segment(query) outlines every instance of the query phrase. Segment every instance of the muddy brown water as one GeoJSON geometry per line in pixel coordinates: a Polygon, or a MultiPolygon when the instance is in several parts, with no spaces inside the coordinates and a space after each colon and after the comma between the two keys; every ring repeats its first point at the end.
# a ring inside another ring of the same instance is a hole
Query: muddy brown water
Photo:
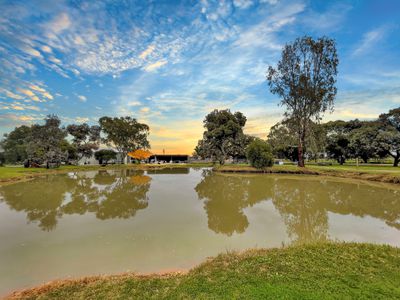
{"type": "Polygon", "coordinates": [[[397,186],[325,177],[264,174],[217,174],[208,169],[166,169],[157,171],[114,170],[82,172],[47,176],[28,181],[0,187],[0,296],[15,290],[41,284],[51,280],[102,274],[112,274],[130,271],[144,273],[186,270],[218,253],[255,247],[278,247],[291,244],[333,240],[340,241],[368,242],[400,246],[400,190],[397,186]]]}

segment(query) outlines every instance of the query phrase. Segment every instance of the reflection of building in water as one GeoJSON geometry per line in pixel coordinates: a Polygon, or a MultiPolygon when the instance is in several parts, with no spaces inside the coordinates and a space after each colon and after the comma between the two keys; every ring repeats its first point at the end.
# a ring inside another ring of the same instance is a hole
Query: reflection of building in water
{"type": "Polygon", "coordinates": [[[150,175],[165,174],[188,174],[190,173],[190,169],[185,167],[186,168],[164,168],[149,170],[145,171],[150,175]]]}
{"type": "Polygon", "coordinates": [[[151,180],[151,177],[144,175],[136,175],[131,177],[131,181],[133,184],[140,185],[148,184],[151,180]]]}
{"type": "Polygon", "coordinates": [[[56,227],[58,219],[64,215],[93,213],[97,218],[102,220],[116,218],[132,218],[138,210],[145,209],[148,205],[148,198],[147,194],[150,188],[151,177],[144,175],[144,171],[128,170],[110,171],[102,170],[97,172],[73,173],[67,175],[49,176],[30,181],[2,187],[0,191],[1,196],[0,201],[4,202],[17,211],[24,211],[28,220],[34,222],[38,222],[41,229],[48,231],[56,227]]]}

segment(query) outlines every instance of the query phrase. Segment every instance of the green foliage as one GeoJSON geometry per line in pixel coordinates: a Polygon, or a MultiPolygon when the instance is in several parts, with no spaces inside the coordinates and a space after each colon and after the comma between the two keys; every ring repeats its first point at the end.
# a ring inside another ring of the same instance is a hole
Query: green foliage
{"type": "Polygon", "coordinates": [[[137,120],[128,116],[129,117],[113,117],[115,118],[107,117],[103,117],[99,119],[99,123],[102,131],[106,136],[103,140],[106,144],[115,146],[118,151],[122,153],[123,157],[125,158],[128,152],[137,150],[138,149],[147,149],[151,147],[148,141],[149,129],[148,125],[137,122],[137,120]]]}
{"type": "Polygon", "coordinates": [[[39,164],[45,164],[49,167],[49,164],[59,166],[64,159],[66,154],[62,151],[61,146],[67,134],[66,130],[60,127],[61,121],[56,115],[48,115],[45,119],[45,124],[43,125],[36,124],[31,126],[31,132],[27,146],[28,159],[32,162],[39,164]]]}
{"type": "Polygon", "coordinates": [[[400,161],[400,108],[396,108],[391,110],[387,113],[379,116],[379,121],[381,125],[382,129],[377,136],[376,141],[381,149],[386,155],[390,155],[394,160],[394,166],[397,167],[400,161]]]}
{"type": "Polygon", "coordinates": [[[288,123],[297,135],[298,147],[298,156],[299,166],[304,167],[304,150],[306,139],[309,135],[309,131],[312,121],[319,122],[323,113],[329,108],[333,108],[333,104],[336,93],[336,86],[335,88],[338,62],[336,47],[334,40],[324,37],[315,40],[307,36],[295,40],[292,44],[288,44],[283,48],[281,60],[278,63],[277,68],[269,67],[267,78],[271,92],[281,97],[281,104],[286,107],[285,117],[291,121],[288,123]]]}
{"type": "MultiPolygon", "coordinates": [[[[281,159],[288,159],[292,161],[298,161],[298,146],[297,135],[293,125],[290,124],[291,120],[287,119],[272,126],[268,135],[268,142],[272,147],[273,154],[281,159]]],[[[305,140],[304,151],[309,159],[313,159],[316,160],[324,153],[326,144],[326,133],[324,127],[318,123],[310,122],[309,133],[305,140]]]]}
{"type": "Polygon", "coordinates": [[[255,140],[251,142],[248,146],[246,150],[246,156],[252,166],[256,168],[261,169],[267,167],[271,167],[273,164],[273,158],[272,151],[271,147],[267,142],[260,139],[255,139],[255,140]]]}
{"type": "Polygon", "coordinates": [[[197,155],[203,158],[211,158],[218,161],[222,164],[224,164],[226,159],[230,157],[236,158],[245,156],[244,150],[246,146],[252,138],[247,136],[242,132],[246,122],[246,117],[240,112],[233,113],[228,110],[215,110],[208,114],[203,121],[205,130],[203,134],[203,139],[199,141],[195,151],[197,155]]]}
{"type": "Polygon", "coordinates": [[[350,140],[351,131],[361,127],[360,121],[356,120],[347,122],[339,120],[329,122],[323,125],[325,129],[327,135],[326,139],[327,141],[326,150],[329,157],[337,160],[341,165],[345,163],[346,160],[352,157],[351,150],[349,146],[351,141],[350,140]]]}
{"type": "Polygon", "coordinates": [[[0,152],[0,166],[3,166],[5,162],[5,156],[4,152],[0,152]]]}
{"type": "Polygon", "coordinates": [[[96,151],[95,154],[95,159],[99,161],[100,165],[101,164],[105,163],[106,164],[111,160],[115,160],[117,155],[117,154],[115,151],[106,149],[101,149],[103,150],[96,151]]]}
{"type": "Polygon", "coordinates": [[[65,139],[61,142],[60,146],[61,152],[64,153],[63,162],[67,163],[67,164],[71,162],[71,161],[75,161],[79,159],[77,149],[74,144],[72,144],[65,139]]]}
{"type": "Polygon", "coordinates": [[[376,123],[372,122],[362,122],[360,127],[351,131],[350,134],[350,140],[349,149],[351,153],[352,157],[361,158],[366,164],[370,158],[378,157],[378,150],[377,145],[375,142],[377,134],[379,129],[376,123]]]}
{"type": "Polygon", "coordinates": [[[4,139],[1,144],[4,151],[5,161],[11,164],[21,163],[28,158],[27,149],[27,145],[28,139],[31,133],[31,128],[27,126],[23,125],[24,126],[17,127],[12,131],[8,134],[5,134],[4,139]]]}
{"type": "Polygon", "coordinates": [[[99,146],[100,140],[100,126],[95,125],[91,126],[85,123],[79,125],[73,124],[67,126],[67,131],[73,138],[73,145],[75,146],[78,157],[77,156],[78,160],[84,157],[90,158],[93,154],[93,150],[97,150],[99,146]]]}

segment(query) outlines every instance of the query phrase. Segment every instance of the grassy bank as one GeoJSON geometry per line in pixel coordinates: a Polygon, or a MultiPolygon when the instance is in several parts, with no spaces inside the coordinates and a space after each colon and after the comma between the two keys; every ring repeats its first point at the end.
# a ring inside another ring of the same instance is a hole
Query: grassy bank
{"type": "MultiPolygon", "coordinates": [[[[221,172],[250,173],[267,173],[298,174],[321,175],[367,180],[390,183],[400,183],[400,168],[395,168],[388,165],[359,165],[361,166],[347,165],[342,166],[338,165],[326,166],[313,165],[309,164],[306,168],[299,168],[294,165],[273,166],[273,167],[260,170],[245,164],[226,164],[228,165],[214,167],[214,171],[221,172]]],[[[27,168],[11,166],[0,167],[0,184],[13,182],[30,179],[39,176],[50,174],[54,174],[80,171],[123,169],[130,168],[139,169],[143,170],[169,168],[184,168],[191,167],[195,168],[212,167],[212,163],[193,163],[189,164],[165,164],[161,165],[149,164],[144,164],[112,165],[104,166],[95,165],[73,166],[62,166],[56,169],[34,168],[27,168]]]]}
{"type": "Polygon", "coordinates": [[[294,165],[274,166],[270,168],[260,169],[256,169],[247,165],[235,165],[227,165],[215,167],[213,171],[232,173],[266,173],[289,174],[296,174],[319,175],[331,176],[356,179],[367,180],[380,182],[400,184],[400,168],[396,168],[389,166],[375,165],[351,166],[347,165],[343,166],[337,165],[329,166],[309,165],[305,168],[300,168],[294,165]]]}
{"type": "Polygon", "coordinates": [[[349,244],[324,244],[301,246],[267,250],[251,250],[241,253],[230,253],[220,255],[184,274],[176,274],[145,276],[136,276],[130,273],[118,276],[98,277],[55,282],[33,289],[15,293],[8,299],[239,299],[283,299],[323,299],[334,298],[338,299],[351,298],[392,299],[400,297],[400,249],[387,246],[347,243],[349,244]]]}
{"type": "Polygon", "coordinates": [[[39,176],[51,174],[58,174],[63,173],[83,171],[102,170],[125,169],[135,169],[146,170],[150,169],[171,168],[203,167],[211,167],[213,164],[197,163],[192,164],[167,164],[163,165],[147,164],[139,164],[117,165],[110,165],[104,166],[96,165],[68,166],[62,166],[58,168],[53,169],[37,168],[27,168],[15,166],[8,166],[0,167],[0,184],[1,184],[26,180],[39,176]]]}

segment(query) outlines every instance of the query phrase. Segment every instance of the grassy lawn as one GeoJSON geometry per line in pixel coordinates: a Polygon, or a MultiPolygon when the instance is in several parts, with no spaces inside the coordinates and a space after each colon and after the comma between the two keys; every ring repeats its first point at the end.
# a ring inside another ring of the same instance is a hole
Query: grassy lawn
{"type": "Polygon", "coordinates": [[[217,166],[214,170],[221,172],[255,173],[270,173],[303,174],[320,175],[340,177],[373,181],[391,183],[400,184],[400,167],[394,167],[387,165],[362,165],[358,166],[354,165],[330,165],[324,166],[313,164],[309,164],[304,168],[299,168],[295,165],[274,165],[273,167],[260,170],[258,170],[246,164],[230,164],[232,165],[217,166]]]}
{"type": "Polygon", "coordinates": [[[19,166],[8,166],[0,167],[0,182],[17,181],[22,179],[29,178],[40,175],[61,173],[81,171],[86,171],[104,169],[119,169],[134,168],[138,169],[161,168],[176,168],[199,167],[211,167],[213,164],[201,163],[193,163],[191,164],[167,164],[163,165],[147,164],[134,165],[136,164],[120,165],[112,165],[102,166],[98,165],[66,166],[62,166],[58,168],[53,169],[37,168],[26,168],[19,166]]]}
{"type": "Polygon", "coordinates": [[[400,249],[387,246],[347,243],[332,244],[328,243],[268,250],[250,250],[241,254],[235,253],[222,254],[184,274],[137,276],[130,274],[116,276],[87,278],[79,280],[59,281],[34,289],[14,294],[11,298],[18,299],[334,299],[396,299],[400,298],[400,249]]]}
{"type": "Polygon", "coordinates": [[[342,165],[322,166],[311,164],[310,164],[306,167],[311,169],[328,171],[330,170],[334,171],[351,172],[361,172],[377,174],[391,174],[400,175],[400,167],[394,167],[391,165],[358,165],[360,166],[352,165],[342,165]]]}

